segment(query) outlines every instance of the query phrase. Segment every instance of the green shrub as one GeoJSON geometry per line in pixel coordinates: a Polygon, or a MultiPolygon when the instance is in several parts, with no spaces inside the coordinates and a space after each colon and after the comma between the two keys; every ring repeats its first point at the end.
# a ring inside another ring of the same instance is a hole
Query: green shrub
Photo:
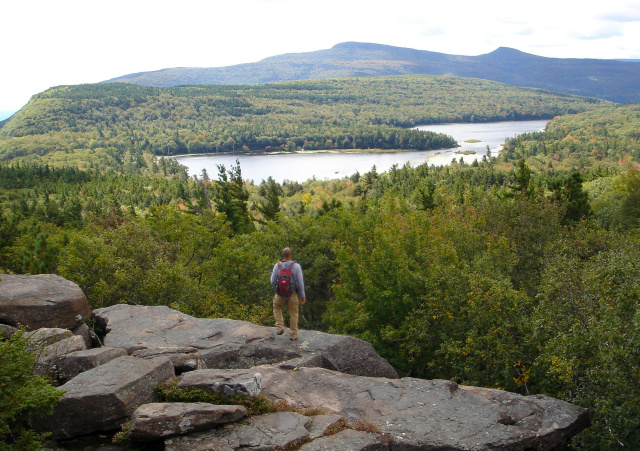
{"type": "Polygon", "coordinates": [[[0,450],[37,450],[40,446],[43,436],[30,429],[30,420],[34,415],[50,413],[62,396],[63,392],[48,384],[46,379],[32,373],[36,357],[28,351],[24,331],[20,331],[7,340],[0,337],[0,450]]]}
{"type": "Polygon", "coordinates": [[[203,402],[218,405],[243,405],[247,410],[247,417],[268,413],[283,411],[281,406],[277,406],[274,402],[262,395],[242,395],[228,396],[195,388],[190,388],[182,389],[177,387],[178,379],[174,379],[157,384],[154,392],[156,399],[161,402],[203,402]]]}

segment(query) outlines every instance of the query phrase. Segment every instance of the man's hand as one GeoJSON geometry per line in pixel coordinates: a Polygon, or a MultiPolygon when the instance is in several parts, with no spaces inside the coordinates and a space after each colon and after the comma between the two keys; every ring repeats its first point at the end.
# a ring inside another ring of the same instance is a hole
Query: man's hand
{"type": "Polygon", "coordinates": [[[306,298],[304,297],[299,299],[301,300],[300,301],[302,305],[304,305],[306,301],[306,298]]]}

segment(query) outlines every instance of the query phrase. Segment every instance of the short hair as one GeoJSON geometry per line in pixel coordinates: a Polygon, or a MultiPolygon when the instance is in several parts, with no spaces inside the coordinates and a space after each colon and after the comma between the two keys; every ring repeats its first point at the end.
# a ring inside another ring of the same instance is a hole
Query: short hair
{"type": "Polygon", "coordinates": [[[286,247],[288,248],[283,249],[282,254],[283,257],[287,258],[292,256],[292,252],[290,248],[286,247]]]}

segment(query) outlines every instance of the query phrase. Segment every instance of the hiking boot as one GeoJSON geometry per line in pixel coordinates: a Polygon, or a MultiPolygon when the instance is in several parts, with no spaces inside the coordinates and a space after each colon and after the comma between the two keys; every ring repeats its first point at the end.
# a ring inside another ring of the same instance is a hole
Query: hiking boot
{"type": "Polygon", "coordinates": [[[280,330],[279,329],[276,333],[276,335],[283,335],[284,333],[284,329],[280,330]]]}
{"type": "Polygon", "coordinates": [[[290,337],[291,342],[292,341],[294,341],[298,340],[298,337],[297,336],[295,337],[290,337]]]}

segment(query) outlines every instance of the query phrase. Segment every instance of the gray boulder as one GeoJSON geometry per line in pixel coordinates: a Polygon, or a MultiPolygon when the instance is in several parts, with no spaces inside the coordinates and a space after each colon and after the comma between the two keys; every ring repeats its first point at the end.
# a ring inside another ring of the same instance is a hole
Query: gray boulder
{"type": "Polygon", "coordinates": [[[181,374],[190,371],[205,369],[206,365],[202,359],[200,354],[196,348],[189,346],[165,346],[148,348],[147,347],[135,348],[130,349],[130,355],[140,358],[153,358],[159,356],[165,356],[169,358],[172,363],[177,374],[181,374]]]}
{"type": "Polygon", "coordinates": [[[71,331],[65,329],[55,328],[43,328],[26,335],[28,349],[36,355],[36,360],[33,370],[34,374],[58,378],[58,371],[55,365],[56,360],[62,356],[74,352],[86,349],[85,343],[82,337],[74,335],[71,331]]]}
{"type": "Polygon", "coordinates": [[[195,433],[185,436],[172,437],[165,440],[165,451],[204,450],[213,450],[222,451],[243,449],[264,451],[269,450],[274,450],[306,441],[309,437],[307,428],[311,422],[311,418],[292,412],[283,412],[262,415],[231,424],[224,425],[218,429],[195,433]]]}
{"type": "Polygon", "coordinates": [[[19,329],[16,328],[8,325],[2,324],[0,324],[0,338],[8,339],[12,337],[19,329]]]}
{"type": "Polygon", "coordinates": [[[286,401],[304,408],[318,407],[333,411],[353,421],[365,418],[391,439],[392,449],[447,449],[452,450],[485,449],[520,450],[527,449],[548,450],[565,443],[567,439],[589,426],[588,410],[543,395],[527,396],[496,390],[460,386],[450,381],[407,378],[396,380],[348,375],[320,368],[299,368],[295,371],[264,365],[251,370],[263,374],[263,394],[273,399],[286,401]]]}
{"type": "Polygon", "coordinates": [[[361,451],[379,451],[390,450],[389,444],[385,441],[384,437],[379,434],[348,429],[334,435],[326,436],[305,444],[300,449],[300,451],[315,451],[338,450],[361,451]]]}
{"type": "Polygon", "coordinates": [[[215,405],[207,403],[151,403],[140,406],[133,414],[129,430],[130,439],[136,441],[147,441],[156,440],[175,435],[183,435],[193,432],[212,428],[217,425],[238,421],[246,415],[246,410],[243,406],[233,405],[215,405]]]}
{"type": "Polygon", "coordinates": [[[83,323],[79,326],[73,329],[72,331],[74,335],[77,335],[82,337],[85,343],[87,349],[98,347],[102,346],[97,336],[87,325],[83,323]]]}
{"type": "Polygon", "coordinates": [[[128,350],[144,347],[149,348],[168,346],[191,346],[197,348],[208,368],[250,368],[257,365],[293,360],[295,365],[318,366],[350,374],[397,378],[397,374],[388,362],[379,356],[370,344],[352,337],[333,335],[315,331],[300,331],[299,340],[293,342],[283,335],[275,336],[275,328],[259,326],[246,322],[219,318],[213,319],[197,319],[165,307],[155,307],[117,305],[93,311],[98,324],[106,333],[104,345],[114,347],[122,347],[128,350]]]}
{"type": "Polygon", "coordinates": [[[191,388],[195,388],[210,392],[220,393],[227,396],[244,395],[257,395],[261,393],[262,387],[262,375],[258,372],[250,370],[205,369],[186,373],[180,376],[177,388],[184,389],[191,388]]]}
{"type": "Polygon", "coordinates": [[[52,432],[53,439],[67,438],[99,431],[112,430],[118,428],[132,415],[136,408],[153,401],[153,390],[158,383],[175,376],[173,366],[166,357],[146,360],[127,356],[123,356],[80,374],[59,388],[65,392],[52,414],[37,419],[34,423],[35,429],[40,432],[52,432]]]}
{"type": "Polygon", "coordinates": [[[70,330],[61,328],[41,328],[31,332],[26,332],[24,336],[27,341],[27,348],[32,352],[36,351],[65,339],[73,337],[75,335],[70,330]]]}
{"type": "Polygon", "coordinates": [[[91,313],[90,309],[85,296],[81,289],[74,283],[56,275],[50,274],[27,276],[2,274],[0,278],[0,322],[13,326],[23,325],[30,330],[35,330],[41,328],[60,328],[73,329],[84,323],[91,313]]]}
{"type": "Polygon", "coordinates": [[[95,348],[73,352],[64,355],[58,356],[53,360],[57,373],[57,378],[62,382],[66,382],[81,373],[97,367],[106,363],[116,358],[126,355],[126,351],[121,348],[113,348],[104,347],[100,348],[95,348]]]}

